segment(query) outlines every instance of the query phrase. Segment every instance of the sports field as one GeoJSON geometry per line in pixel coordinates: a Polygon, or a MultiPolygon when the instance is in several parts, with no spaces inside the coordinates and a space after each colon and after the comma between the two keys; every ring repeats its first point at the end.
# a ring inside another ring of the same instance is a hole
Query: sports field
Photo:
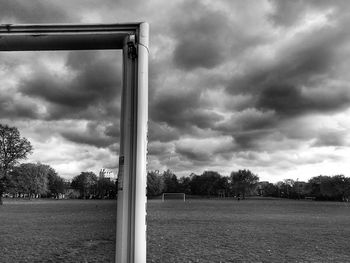
{"type": "Polygon", "coordinates": [[[191,200],[185,203],[171,201],[163,203],[151,201],[148,205],[149,210],[148,219],[148,240],[149,244],[148,255],[149,262],[277,262],[350,262],[350,206],[344,203],[278,200],[250,200],[238,201],[228,200],[224,201],[214,200],[191,200]]]}
{"type": "MultiPolygon", "coordinates": [[[[190,200],[186,202],[176,201],[163,202],[150,200],[147,205],[148,239],[148,262],[350,262],[350,205],[343,203],[277,200],[246,200],[242,201],[226,200],[190,200]]],[[[87,200],[51,201],[33,200],[35,201],[5,201],[5,205],[0,208],[0,262],[114,262],[116,201],[87,200]]]]}
{"type": "Polygon", "coordinates": [[[5,200],[4,206],[0,206],[0,263],[35,262],[114,262],[116,201],[80,200],[30,200],[12,201],[5,200]]]}

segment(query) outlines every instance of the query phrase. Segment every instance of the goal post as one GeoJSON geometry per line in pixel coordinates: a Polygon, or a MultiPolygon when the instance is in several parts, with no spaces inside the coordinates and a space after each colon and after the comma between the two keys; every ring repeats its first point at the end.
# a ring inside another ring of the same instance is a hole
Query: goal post
{"type": "Polygon", "coordinates": [[[162,196],[162,202],[165,202],[167,200],[182,200],[184,203],[186,200],[186,194],[184,193],[163,193],[162,196]]]}
{"type": "Polygon", "coordinates": [[[118,181],[117,225],[117,246],[116,263],[130,262],[135,263],[146,263],[146,183],[147,177],[146,166],[147,144],[148,102],[148,35],[149,28],[147,23],[141,23],[136,30],[135,33],[128,36],[124,39],[123,50],[123,86],[122,97],[121,130],[118,181]]]}
{"type": "Polygon", "coordinates": [[[0,51],[32,51],[55,50],[93,50],[116,49],[123,51],[123,83],[122,100],[120,151],[119,160],[118,185],[116,247],[116,263],[146,263],[146,181],[147,177],[146,168],[147,139],[148,103],[148,81],[149,27],[147,23],[128,23],[126,24],[50,24],[20,25],[6,24],[0,25],[0,51]]]}

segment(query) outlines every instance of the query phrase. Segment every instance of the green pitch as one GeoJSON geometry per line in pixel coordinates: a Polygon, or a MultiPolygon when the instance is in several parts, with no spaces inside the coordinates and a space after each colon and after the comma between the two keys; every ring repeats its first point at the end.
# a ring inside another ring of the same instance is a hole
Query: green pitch
{"type": "MultiPolygon", "coordinates": [[[[172,200],[167,202],[149,201],[147,206],[148,240],[147,256],[148,262],[295,262],[350,262],[350,205],[343,203],[277,200],[189,200],[185,202],[172,200]]],[[[69,200],[57,201],[53,200],[13,201],[5,200],[5,205],[0,208],[0,262],[114,262],[116,201],[82,200],[69,200]]]]}
{"type": "Polygon", "coordinates": [[[5,203],[0,209],[0,263],[35,262],[107,262],[114,262],[116,201],[80,200],[43,200],[21,201],[9,201],[5,199],[5,203]]]}
{"type": "Polygon", "coordinates": [[[295,262],[350,262],[350,205],[343,203],[304,201],[274,200],[246,200],[242,201],[226,200],[190,200],[185,203],[180,201],[159,202],[155,201],[148,204],[148,262],[264,262],[268,263],[295,262]]]}

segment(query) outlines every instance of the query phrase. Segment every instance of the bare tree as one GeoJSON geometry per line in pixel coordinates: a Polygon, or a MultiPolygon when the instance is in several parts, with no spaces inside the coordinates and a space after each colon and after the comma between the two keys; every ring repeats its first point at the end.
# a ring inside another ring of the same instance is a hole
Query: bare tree
{"type": "Polygon", "coordinates": [[[0,124],[0,206],[2,203],[2,195],[6,188],[7,175],[18,161],[27,157],[27,155],[31,153],[33,148],[29,141],[25,138],[20,136],[19,130],[15,127],[9,127],[8,125],[4,125],[0,124]]]}

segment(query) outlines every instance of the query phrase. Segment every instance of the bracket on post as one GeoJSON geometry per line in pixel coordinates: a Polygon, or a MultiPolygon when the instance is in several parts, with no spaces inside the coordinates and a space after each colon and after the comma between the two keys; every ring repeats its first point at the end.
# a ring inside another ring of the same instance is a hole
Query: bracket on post
{"type": "Polygon", "coordinates": [[[135,42],[135,35],[131,35],[130,34],[129,39],[127,43],[128,47],[128,58],[132,59],[136,59],[137,57],[137,50],[135,42]]]}

